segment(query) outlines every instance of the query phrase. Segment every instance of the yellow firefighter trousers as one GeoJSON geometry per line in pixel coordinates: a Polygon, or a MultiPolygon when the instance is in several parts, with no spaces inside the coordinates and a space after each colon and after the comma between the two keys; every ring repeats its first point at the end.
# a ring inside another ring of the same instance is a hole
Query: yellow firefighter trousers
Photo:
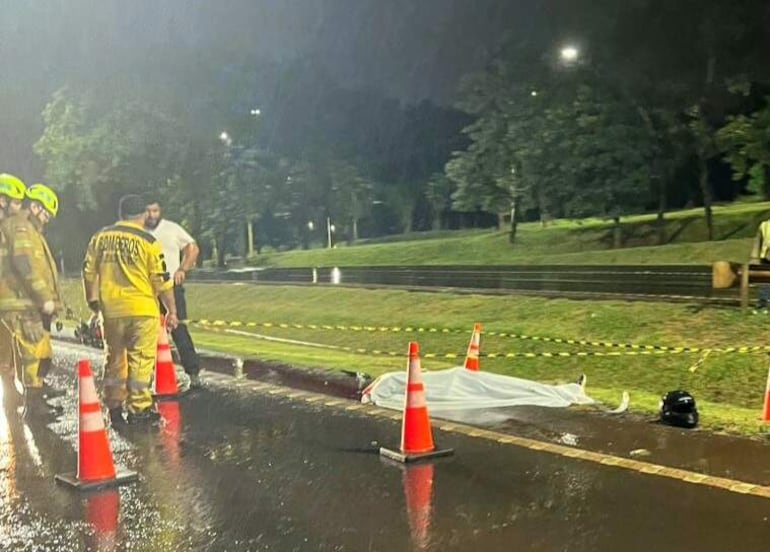
{"type": "Polygon", "coordinates": [[[39,343],[36,354],[38,361],[37,378],[40,382],[40,386],[45,385],[45,378],[51,367],[53,356],[53,352],[50,331],[46,330],[43,338],[39,343]]]}
{"type": "Polygon", "coordinates": [[[155,365],[159,332],[159,317],[123,317],[104,320],[104,336],[107,353],[103,383],[106,406],[111,409],[120,407],[124,402],[128,411],[134,413],[142,412],[152,406],[151,383],[155,365]]]}
{"type": "Polygon", "coordinates": [[[4,313],[2,320],[3,329],[0,333],[6,335],[0,339],[2,343],[3,355],[5,355],[6,338],[9,333],[12,337],[11,344],[11,353],[12,365],[15,370],[21,369],[21,378],[25,388],[41,388],[44,382],[38,376],[40,359],[51,355],[51,347],[50,336],[44,329],[40,315],[36,313],[4,313]]]}

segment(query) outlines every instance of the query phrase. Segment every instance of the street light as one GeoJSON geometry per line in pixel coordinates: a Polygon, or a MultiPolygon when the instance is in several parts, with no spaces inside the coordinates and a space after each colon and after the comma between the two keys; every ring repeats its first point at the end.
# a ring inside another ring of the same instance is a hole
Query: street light
{"type": "Polygon", "coordinates": [[[257,116],[261,115],[261,110],[258,108],[254,108],[250,110],[250,114],[253,116],[257,116]]]}
{"type": "Polygon", "coordinates": [[[530,93],[530,94],[532,97],[536,97],[538,94],[539,93],[535,90],[532,90],[530,93]]]}
{"type": "Polygon", "coordinates": [[[232,139],[229,134],[225,131],[222,131],[220,135],[219,134],[219,138],[225,145],[230,146],[232,143],[232,139]]]}
{"type": "Polygon", "coordinates": [[[578,59],[579,55],[579,50],[574,46],[566,46],[561,49],[560,54],[561,59],[565,62],[570,63],[574,62],[578,59]]]}

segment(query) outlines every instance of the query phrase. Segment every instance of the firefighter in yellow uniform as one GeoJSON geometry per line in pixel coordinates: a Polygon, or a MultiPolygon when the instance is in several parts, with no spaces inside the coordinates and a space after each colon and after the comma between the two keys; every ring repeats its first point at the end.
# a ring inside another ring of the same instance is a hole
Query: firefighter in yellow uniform
{"type": "Polygon", "coordinates": [[[128,423],[152,422],[160,417],[152,407],[151,380],[154,370],[159,332],[159,297],[167,311],[167,325],[173,329],[178,323],[173,293],[173,282],[167,272],[159,242],[143,228],[147,214],[145,199],[137,195],[128,195],[121,198],[119,206],[120,221],[99,231],[91,238],[83,265],[83,279],[85,298],[93,312],[102,314],[104,321],[104,335],[107,352],[103,385],[106,404],[113,424],[123,422],[123,405],[126,410],[128,423]]]}
{"type": "Polygon", "coordinates": [[[61,308],[61,301],[56,264],[42,232],[43,227],[58,213],[58,198],[54,191],[40,183],[27,189],[23,208],[17,214],[3,219],[0,229],[4,242],[5,258],[0,279],[0,314],[4,324],[13,334],[15,352],[14,361],[22,380],[27,398],[27,408],[33,412],[49,413],[55,411],[45,401],[43,382],[38,373],[40,359],[45,355],[50,347],[43,324],[43,317],[53,317],[61,308]]]}
{"type": "MultiPolygon", "coordinates": [[[[756,264],[766,265],[770,264],[770,220],[764,220],[759,226],[754,240],[750,257],[750,264],[756,264]]],[[[757,306],[758,309],[767,309],[770,302],[770,286],[766,285],[759,286],[759,296],[757,306]]]]}
{"type": "MultiPolygon", "coordinates": [[[[3,173],[0,177],[0,226],[3,220],[16,214],[21,210],[26,191],[26,187],[20,179],[12,175],[3,173]]],[[[0,372],[4,378],[13,375],[13,335],[4,323],[0,323],[0,372]]],[[[0,233],[0,274],[7,263],[7,250],[3,236],[0,233]]]]}
{"type": "MultiPolygon", "coordinates": [[[[56,390],[47,384],[46,377],[52,368],[53,360],[53,352],[51,340],[51,331],[53,320],[53,315],[42,314],[42,319],[45,335],[40,347],[38,356],[39,360],[38,377],[42,382],[44,392],[47,398],[64,395],[65,391],[56,390]]],[[[29,189],[34,196],[36,190],[46,188],[43,184],[32,184],[29,189]]],[[[61,291],[59,295],[61,298],[61,291]]]]}

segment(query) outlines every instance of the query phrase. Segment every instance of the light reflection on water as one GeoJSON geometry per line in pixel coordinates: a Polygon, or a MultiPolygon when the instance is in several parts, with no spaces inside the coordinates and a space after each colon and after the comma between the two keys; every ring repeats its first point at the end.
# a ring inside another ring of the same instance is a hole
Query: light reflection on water
{"type": "Polygon", "coordinates": [[[6,413],[4,384],[0,384],[0,506],[0,542],[8,542],[12,528],[13,518],[12,514],[13,504],[18,498],[16,483],[16,456],[13,442],[13,438],[6,413]]]}

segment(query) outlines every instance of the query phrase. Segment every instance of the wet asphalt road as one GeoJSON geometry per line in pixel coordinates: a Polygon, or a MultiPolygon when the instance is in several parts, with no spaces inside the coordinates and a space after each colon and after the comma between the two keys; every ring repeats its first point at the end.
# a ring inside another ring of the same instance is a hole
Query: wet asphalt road
{"type": "Polygon", "coordinates": [[[54,484],[54,474],[74,470],[76,437],[73,365],[84,349],[58,349],[56,383],[69,388],[63,418],[55,421],[21,420],[12,409],[4,408],[0,420],[0,550],[343,550],[347,551],[470,550],[614,551],[683,550],[764,550],[770,531],[770,500],[640,474],[437,430],[438,444],[455,448],[456,456],[429,464],[404,468],[379,459],[373,442],[396,445],[400,430],[398,422],[218,384],[163,407],[164,427],[127,427],[110,433],[116,461],[140,473],[139,482],[115,490],[85,496],[54,484]]]}

